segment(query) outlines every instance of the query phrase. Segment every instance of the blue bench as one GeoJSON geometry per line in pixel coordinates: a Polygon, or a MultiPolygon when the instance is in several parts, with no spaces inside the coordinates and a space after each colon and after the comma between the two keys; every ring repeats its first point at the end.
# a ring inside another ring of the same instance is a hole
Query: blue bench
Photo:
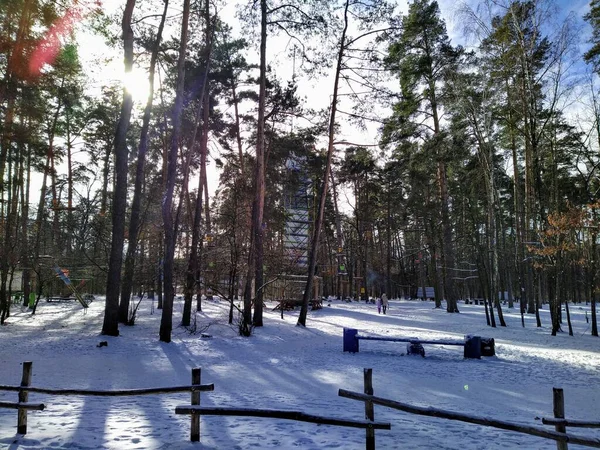
{"type": "Polygon", "coordinates": [[[495,356],[495,346],[494,339],[477,336],[466,335],[463,341],[441,340],[421,340],[417,338],[390,337],[378,336],[366,336],[358,334],[358,330],[350,328],[344,328],[343,333],[343,351],[348,352],[355,353],[359,352],[359,340],[368,340],[398,342],[403,342],[407,343],[407,354],[416,354],[425,355],[424,351],[423,344],[434,345],[464,346],[464,358],[478,359],[482,356],[495,356]]]}

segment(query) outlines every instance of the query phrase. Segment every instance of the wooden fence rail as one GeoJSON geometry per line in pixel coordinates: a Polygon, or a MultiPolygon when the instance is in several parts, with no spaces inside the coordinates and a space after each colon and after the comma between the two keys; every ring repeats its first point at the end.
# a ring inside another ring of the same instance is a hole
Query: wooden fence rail
{"type": "MultiPolygon", "coordinates": [[[[368,406],[368,402],[365,402],[365,416],[367,420],[353,420],[319,416],[298,411],[265,409],[243,408],[234,408],[202,407],[192,399],[192,405],[177,406],[175,410],[175,414],[186,415],[190,415],[198,418],[203,415],[222,416],[254,417],[284,419],[288,420],[326,425],[356,428],[361,428],[366,430],[366,450],[375,450],[375,429],[391,430],[391,423],[374,422],[374,418],[373,405],[368,406]]],[[[365,392],[372,393],[372,369],[365,369],[364,376],[365,392]]],[[[192,430],[191,441],[200,441],[199,427],[200,425],[198,419],[197,428],[192,430]],[[196,435],[194,430],[198,430],[196,435]]]]}
{"type": "Polygon", "coordinates": [[[546,425],[562,425],[566,427],[592,428],[600,428],[600,422],[594,422],[577,420],[565,419],[546,418],[542,418],[542,423],[546,425]]]}
{"type": "MultiPolygon", "coordinates": [[[[600,428],[600,422],[596,422],[575,420],[569,420],[565,419],[565,406],[563,389],[559,388],[553,388],[553,410],[554,418],[549,419],[547,418],[542,418],[542,423],[546,425],[551,425],[555,426],[555,430],[558,432],[566,433],[566,426],[584,428],[600,428]]],[[[568,446],[567,442],[557,441],[557,450],[568,450],[568,446]]]]}
{"type": "Polygon", "coordinates": [[[0,408],[16,409],[20,409],[33,410],[41,411],[45,409],[45,405],[43,404],[22,403],[0,402],[0,408]]]}
{"type": "MultiPolygon", "coordinates": [[[[356,392],[340,389],[337,394],[342,397],[371,403],[414,414],[460,421],[485,426],[497,428],[540,437],[542,438],[554,440],[562,444],[571,443],[596,448],[600,448],[600,439],[596,439],[574,435],[556,431],[550,431],[540,428],[509,422],[443,410],[430,407],[420,407],[368,394],[364,394],[356,392]]],[[[567,425],[562,423],[562,421],[559,425],[567,425]]],[[[583,422],[588,424],[593,422],[583,422]]]]}
{"type": "Polygon", "coordinates": [[[214,391],[214,384],[200,385],[191,385],[152,388],[142,389],[112,390],[97,390],[75,389],[59,389],[32,387],[24,387],[8,385],[0,385],[0,391],[25,391],[52,395],[77,396],[100,396],[104,397],[123,396],[132,396],[176,393],[187,392],[199,392],[214,391]]]}
{"type": "MultiPolygon", "coordinates": [[[[191,405],[181,406],[176,407],[176,414],[191,415],[190,440],[196,442],[200,441],[200,416],[205,415],[272,418],[336,426],[366,429],[366,450],[375,450],[375,429],[390,430],[392,425],[388,423],[375,422],[372,409],[366,408],[366,420],[353,420],[319,416],[298,411],[262,409],[206,407],[200,406],[200,392],[214,390],[214,384],[201,385],[201,370],[197,368],[192,369],[192,385],[141,389],[115,390],[57,389],[30,387],[32,362],[24,362],[22,382],[20,386],[0,385],[0,391],[16,391],[19,395],[18,403],[0,402],[0,408],[10,408],[18,410],[18,423],[17,430],[18,434],[27,434],[27,411],[44,410],[46,405],[28,403],[28,396],[30,392],[55,395],[98,396],[106,397],[166,394],[184,392],[191,392],[191,405]]],[[[370,369],[365,371],[365,392],[372,392],[370,369]]]]}
{"type": "Polygon", "coordinates": [[[341,419],[314,415],[298,411],[265,409],[241,408],[230,408],[212,407],[190,406],[178,406],[175,410],[176,414],[189,414],[221,416],[257,417],[282,419],[326,425],[366,429],[374,429],[391,430],[391,424],[387,423],[341,419]]]}
{"type": "MultiPolygon", "coordinates": [[[[17,434],[27,434],[27,411],[41,411],[45,409],[45,405],[28,403],[28,396],[30,392],[54,395],[97,396],[105,397],[151,395],[160,394],[167,394],[185,392],[191,392],[192,402],[199,401],[200,392],[210,391],[214,391],[214,384],[208,384],[204,385],[200,384],[200,369],[196,368],[192,369],[192,385],[153,388],[139,389],[115,390],[58,389],[31,387],[32,362],[24,362],[22,381],[20,386],[5,385],[0,385],[0,391],[14,391],[18,392],[18,403],[0,402],[0,408],[18,409],[17,426],[17,434]]],[[[199,436],[199,423],[196,427],[196,421],[193,414],[191,422],[192,435],[195,431],[199,436]]]]}
{"type": "MultiPolygon", "coordinates": [[[[109,391],[93,390],[55,389],[31,387],[24,387],[0,385],[0,390],[9,391],[18,391],[42,393],[52,395],[97,396],[104,397],[127,396],[132,396],[179,393],[184,392],[189,392],[199,397],[200,392],[214,391],[214,384],[197,385],[166,387],[142,389],[116,390],[109,391]]],[[[21,411],[32,410],[36,410],[41,411],[45,409],[45,404],[17,403],[0,402],[0,408],[8,408],[17,409],[21,411]]],[[[26,434],[27,430],[26,425],[26,416],[21,414],[18,423],[19,434],[26,434]]],[[[194,416],[192,416],[192,430],[198,428],[194,423],[194,416]]]]}

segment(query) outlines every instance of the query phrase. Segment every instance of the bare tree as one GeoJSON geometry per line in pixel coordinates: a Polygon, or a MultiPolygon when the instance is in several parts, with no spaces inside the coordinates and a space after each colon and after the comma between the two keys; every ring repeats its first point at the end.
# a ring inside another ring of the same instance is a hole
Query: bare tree
{"type": "Polygon", "coordinates": [[[312,292],[320,237],[322,227],[326,201],[331,175],[331,169],[336,129],[336,118],[338,103],[339,82],[343,68],[352,69],[344,64],[345,52],[354,44],[365,37],[380,33],[387,29],[372,29],[368,26],[376,25],[381,17],[392,11],[386,1],[377,1],[367,6],[362,1],[345,0],[343,8],[343,19],[334,78],[334,83],[329,115],[327,157],[325,171],[319,195],[319,204],[312,234],[308,260],[308,276],[303,295],[302,304],[297,324],[305,327],[308,310],[308,305],[312,296],[312,292]],[[362,25],[367,25],[367,30],[355,38],[349,38],[347,34],[349,23],[349,15],[358,19],[362,25]]]}

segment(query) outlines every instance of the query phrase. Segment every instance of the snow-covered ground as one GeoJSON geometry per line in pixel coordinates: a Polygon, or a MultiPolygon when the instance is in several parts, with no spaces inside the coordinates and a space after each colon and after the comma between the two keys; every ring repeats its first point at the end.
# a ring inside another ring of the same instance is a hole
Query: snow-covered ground
{"type": "MultiPolygon", "coordinates": [[[[0,328],[0,384],[19,385],[23,361],[33,361],[33,386],[50,388],[121,389],[183,385],[190,384],[192,367],[202,367],[202,383],[215,383],[215,392],[202,393],[202,406],[243,407],[299,410],[307,413],[356,420],[364,419],[364,404],[337,396],[338,388],[363,392],[363,368],[373,368],[374,394],[418,406],[428,406],[542,427],[539,417],[552,417],[552,387],[564,387],[567,419],[600,420],[600,339],[592,337],[584,316],[587,306],[571,305],[575,335],[550,336],[548,311],[541,312],[544,328],[536,329],[534,317],[528,316],[523,330],[517,310],[504,310],[508,328],[490,328],[486,324],[483,306],[460,304],[460,315],[434,309],[431,302],[391,300],[388,315],[378,314],[375,305],[329,301],[322,310],[310,312],[307,329],[295,327],[298,311],[285,313],[283,321],[268,301],[263,326],[250,338],[239,337],[235,329],[227,325],[227,302],[217,300],[204,302],[204,310],[197,314],[198,327],[208,324],[209,339],[175,326],[172,344],[158,342],[160,311],[151,312],[151,300],[143,300],[135,327],[121,327],[120,338],[100,336],[104,307],[103,299],[96,299],[85,313],[77,303],[41,303],[35,316],[15,310],[7,325],[0,328]],[[466,334],[494,337],[496,341],[496,357],[468,360],[462,358],[462,348],[426,345],[426,357],[405,356],[405,343],[361,341],[360,354],[342,353],[342,327],[352,327],[374,335],[460,339],[466,334]],[[96,347],[106,339],[108,347],[96,347]]],[[[175,415],[175,406],[190,404],[189,393],[135,397],[62,397],[31,393],[30,402],[46,404],[46,411],[29,412],[27,436],[16,434],[16,410],[0,409],[0,448],[13,449],[279,449],[364,449],[365,430],[270,419],[205,416],[201,420],[201,443],[189,443],[189,417],[175,415]]],[[[459,422],[412,415],[375,405],[375,420],[392,423],[391,431],[376,431],[377,449],[556,449],[555,441],[459,422]]],[[[570,428],[569,433],[599,438],[600,431],[570,428]]],[[[0,392],[0,401],[15,402],[16,392],[0,392]]],[[[180,320],[182,303],[176,302],[174,324],[180,320]]]]}

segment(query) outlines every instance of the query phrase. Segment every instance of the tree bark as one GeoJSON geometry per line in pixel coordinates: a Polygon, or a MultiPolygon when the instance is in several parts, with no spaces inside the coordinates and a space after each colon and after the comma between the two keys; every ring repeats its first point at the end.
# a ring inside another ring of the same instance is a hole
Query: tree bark
{"type": "Polygon", "coordinates": [[[330,112],[328,145],[326,166],[319,199],[319,206],[315,223],[309,252],[307,281],[303,295],[301,310],[298,318],[297,325],[306,326],[306,321],[308,310],[308,305],[311,298],[318,246],[324,214],[326,200],[330,175],[331,165],[334,148],[335,125],[337,106],[339,80],[340,76],[346,43],[346,34],[348,27],[348,18],[349,0],[346,0],[344,11],[344,26],[340,40],[340,46],[338,54],[330,112]]]}
{"type": "Polygon", "coordinates": [[[336,295],[339,300],[342,296],[342,280],[343,276],[342,273],[348,271],[347,266],[344,271],[340,268],[345,265],[345,255],[344,242],[342,230],[341,219],[338,204],[337,187],[335,182],[335,178],[333,170],[330,172],[331,184],[331,190],[335,216],[336,239],[336,243],[338,247],[336,250],[337,257],[336,280],[337,280],[336,287],[336,295]]]}
{"type": "Polygon", "coordinates": [[[264,255],[263,240],[264,236],[263,219],[265,192],[265,115],[266,93],[266,52],[267,30],[267,0],[260,0],[261,12],[260,68],[258,118],[255,177],[255,193],[252,232],[254,237],[252,249],[254,253],[255,292],[253,326],[263,326],[263,299],[264,295],[263,284],[264,269],[263,264],[264,255]]]}
{"type": "MultiPolygon", "coordinates": [[[[205,3],[205,20],[206,24],[205,37],[205,70],[200,99],[199,112],[202,111],[203,125],[200,146],[200,175],[192,227],[192,239],[186,275],[186,281],[184,293],[184,305],[181,326],[189,326],[191,322],[191,309],[194,291],[197,291],[197,310],[201,312],[201,292],[199,288],[200,268],[200,247],[202,243],[201,236],[202,206],[203,192],[205,188],[206,172],[206,166],[208,150],[209,120],[209,106],[210,102],[209,89],[209,81],[210,59],[212,44],[212,36],[213,32],[210,24],[209,7],[209,1],[205,3]]],[[[195,145],[198,124],[196,120],[191,146],[191,152],[195,145]]]]}
{"type": "Polygon", "coordinates": [[[23,271],[23,306],[27,306],[29,299],[29,295],[31,291],[31,276],[29,248],[30,249],[28,232],[29,218],[29,205],[30,193],[31,171],[31,154],[32,152],[31,145],[27,145],[26,177],[23,187],[23,192],[21,196],[22,200],[21,230],[22,240],[22,263],[24,268],[23,271]]]}
{"type": "MultiPolygon", "coordinates": [[[[113,198],[112,215],[112,240],[108,268],[105,310],[102,335],[119,336],[118,323],[118,312],[121,277],[122,256],[124,243],[125,218],[127,199],[127,172],[128,150],[126,138],[129,127],[133,102],[132,95],[124,88],[120,117],[115,136],[115,168],[116,180],[113,198]]],[[[135,0],[127,0],[122,21],[122,26],[124,45],[124,53],[125,73],[130,73],[133,65],[133,31],[131,27],[131,23],[135,0]]]]}
{"type": "Polygon", "coordinates": [[[141,222],[141,208],[142,186],[144,179],[144,173],[147,149],[148,149],[148,136],[154,96],[154,81],[156,64],[168,8],[169,0],[164,0],[164,7],[155,42],[152,52],[149,71],[149,93],[144,112],[137,157],[136,171],[129,229],[129,235],[127,252],[126,256],[119,308],[118,319],[120,323],[128,324],[129,320],[129,306],[132,289],[135,264],[135,256],[138,244],[138,235],[141,222]]]}
{"type": "Polygon", "coordinates": [[[164,199],[162,205],[162,211],[165,239],[164,266],[163,270],[164,284],[164,295],[159,336],[160,340],[167,343],[171,341],[173,304],[174,296],[174,270],[175,230],[173,216],[173,198],[177,168],[177,157],[181,133],[181,123],[182,119],[185,75],[185,60],[187,45],[188,26],[190,10],[190,0],[184,0],[183,13],[177,69],[177,82],[175,102],[173,113],[173,128],[168,155],[166,185],[164,199]]]}
{"type": "Polygon", "coordinates": [[[592,235],[591,248],[592,254],[590,271],[591,273],[591,295],[590,293],[591,301],[591,335],[597,337],[599,336],[598,330],[596,308],[596,273],[597,267],[595,263],[598,260],[597,255],[597,233],[593,232],[592,235]]]}

